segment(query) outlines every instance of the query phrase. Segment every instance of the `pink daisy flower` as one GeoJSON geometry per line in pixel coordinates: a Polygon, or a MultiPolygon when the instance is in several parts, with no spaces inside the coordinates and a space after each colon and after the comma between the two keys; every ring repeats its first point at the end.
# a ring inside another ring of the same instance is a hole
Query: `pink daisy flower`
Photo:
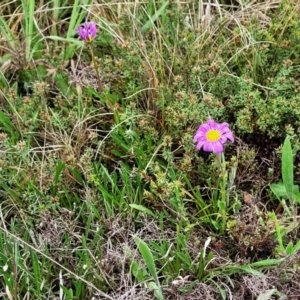
{"type": "Polygon", "coordinates": [[[97,32],[97,30],[96,23],[92,22],[88,23],[85,23],[80,27],[77,28],[77,30],[80,40],[87,42],[89,42],[93,41],[96,36],[97,32]]]}
{"type": "Polygon", "coordinates": [[[196,144],[197,142],[196,149],[199,150],[203,147],[203,150],[207,152],[219,153],[223,152],[223,145],[229,140],[234,143],[234,139],[232,131],[229,128],[229,123],[222,123],[220,124],[215,122],[214,120],[210,119],[204,124],[200,125],[193,139],[196,144]]]}

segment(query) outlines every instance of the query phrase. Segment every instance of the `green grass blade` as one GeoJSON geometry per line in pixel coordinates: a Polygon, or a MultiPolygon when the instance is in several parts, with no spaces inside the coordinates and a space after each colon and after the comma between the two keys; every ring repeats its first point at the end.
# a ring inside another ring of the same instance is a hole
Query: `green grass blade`
{"type": "Polygon", "coordinates": [[[287,136],[284,142],[282,153],[282,177],[285,188],[289,199],[291,200],[293,196],[293,185],[294,181],[293,172],[293,156],[291,144],[290,140],[287,136]]]}
{"type": "Polygon", "coordinates": [[[83,9],[80,11],[79,12],[79,16],[77,17],[77,21],[75,25],[76,27],[80,25],[85,19],[87,15],[88,11],[86,8],[86,7],[90,7],[89,6],[92,2],[92,0],[84,0],[86,1],[82,1],[82,5],[83,9]]]}
{"type": "Polygon", "coordinates": [[[276,266],[280,264],[284,259],[282,258],[280,259],[268,259],[255,262],[251,263],[250,266],[253,267],[263,267],[276,266]]]}
{"type": "Polygon", "coordinates": [[[34,20],[34,16],[35,0],[27,0],[29,1],[22,0],[22,6],[24,14],[24,29],[26,37],[26,58],[28,62],[30,59],[31,49],[31,45],[33,37],[34,20]]]}
{"type": "Polygon", "coordinates": [[[59,181],[60,176],[65,166],[65,162],[59,161],[56,168],[54,179],[54,185],[57,185],[59,181]]]}
{"type": "Polygon", "coordinates": [[[79,184],[84,185],[84,181],[81,174],[76,168],[68,167],[69,170],[72,174],[79,184]]]}
{"type": "Polygon", "coordinates": [[[169,1],[167,1],[162,4],[162,5],[154,14],[143,26],[141,29],[141,32],[145,32],[151,28],[156,20],[162,15],[166,8],[169,3],[169,1]]]}
{"type": "Polygon", "coordinates": [[[284,253],[285,249],[283,245],[282,232],[280,228],[278,220],[276,215],[273,211],[270,216],[270,218],[272,218],[274,222],[276,231],[277,242],[278,242],[280,248],[280,252],[284,253]]]}
{"type": "Polygon", "coordinates": [[[5,130],[11,134],[13,133],[13,125],[9,117],[1,110],[0,111],[0,124],[1,128],[3,126],[5,130]]]}
{"type": "Polygon", "coordinates": [[[72,12],[70,20],[67,34],[67,38],[69,38],[73,36],[74,34],[74,30],[82,23],[85,18],[87,14],[88,10],[84,9],[81,9],[80,5],[81,6],[82,4],[82,7],[87,7],[91,4],[92,0],[88,0],[84,1],[75,0],[73,6],[72,12]]]}
{"type": "Polygon", "coordinates": [[[14,49],[16,46],[16,42],[17,38],[10,28],[9,26],[2,16],[0,18],[0,32],[1,34],[9,44],[12,49],[14,49]]]}
{"type": "Polygon", "coordinates": [[[133,204],[129,204],[130,207],[137,210],[148,214],[152,216],[153,217],[155,217],[154,213],[150,210],[142,205],[133,204]]]}
{"type": "Polygon", "coordinates": [[[72,35],[76,25],[76,21],[78,17],[79,11],[79,0],[75,0],[73,4],[73,7],[71,16],[68,28],[67,37],[68,38],[70,38],[72,35]]]}
{"type": "Polygon", "coordinates": [[[300,246],[300,240],[297,241],[299,242],[295,243],[297,244],[293,246],[293,253],[297,252],[298,250],[299,252],[300,246]]]}

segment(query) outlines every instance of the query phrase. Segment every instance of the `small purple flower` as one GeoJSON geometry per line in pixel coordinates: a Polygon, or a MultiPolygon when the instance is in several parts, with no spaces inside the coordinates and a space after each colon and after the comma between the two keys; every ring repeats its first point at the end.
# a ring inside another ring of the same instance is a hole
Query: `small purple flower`
{"type": "Polygon", "coordinates": [[[97,32],[97,30],[96,23],[92,22],[88,23],[85,23],[80,27],[77,28],[77,30],[80,40],[87,42],[89,42],[93,41],[96,36],[97,32]]]}
{"type": "Polygon", "coordinates": [[[234,139],[232,131],[229,128],[229,123],[222,123],[220,124],[215,122],[214,120],[210,119],[204,124],[200,125],[193,139],[193,141],[197,143],[196,148],[199,151],[203,146],[203,150],[207,152],[219,153],[223,152],[223,145],[229,140],[234,143],[234,139]]]}

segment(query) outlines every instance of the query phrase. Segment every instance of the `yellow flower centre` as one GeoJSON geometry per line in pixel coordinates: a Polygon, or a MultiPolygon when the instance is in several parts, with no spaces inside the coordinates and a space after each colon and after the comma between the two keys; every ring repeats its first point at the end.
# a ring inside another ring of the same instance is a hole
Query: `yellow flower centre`
{"type": "Polygon", "coordinates": [[[217,130],[212,129],[210,130],[206,133],[206,137],[209,142],[215,142],[219,140],[221,136],[221,133],[217,130]]]}

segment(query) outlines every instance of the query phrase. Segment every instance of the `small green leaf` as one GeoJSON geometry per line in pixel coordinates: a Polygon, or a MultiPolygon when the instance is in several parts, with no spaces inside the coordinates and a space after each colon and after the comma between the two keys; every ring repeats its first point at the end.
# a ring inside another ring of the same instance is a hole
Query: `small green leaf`
{"type": "Polygon", "coordinates": [[[155,294],[155,295],[159,300],[163,300],[164,298],[161,290],[160,283],[157,276],[157,271],[155,265],[153,256],[151,251],[147,244],[144,241],[137,237],[135,237],[134,240],[146,264],[149,271],[155,282],[156,289],[155,294]]]}
{"type": "Polygon", "coordinates": [[[55,76],[55,81],[58,88],[62,94],[67,95],[69,91],[70,87],[69,83],[68,82],[67,78],[66,78],[60,74],[56,73],[55,76]]]}
{"type": "Polygon", "coordinates": [[[45,78],[47,75],[47,70],[45,66],[37,66],[36,69],[37,75],[40,80],[44,80],[42,79],[45,78]]]}
{"type": "Polygon", "coordinates": [[[164,299],[162,293],[161,289],[160,289],[155,282],[151,281],[152,282],[147,283],[148,288],[151,290],[153,290],[155,297],[160,300],[164,299]]]}
{"type": "Polygon", "coordinates": [[[297,244],[293,246],[293,253],[297,252],[300,248],[300,240],[297,241],[299,242],[295,243],[297,244]]]}
{"type": "Polygon", "coordinates": [[[80,173],[77,169],[69,167],[68,168],[69,170],[75,178],[79,184],[84,185],[84,181],[80,173]]]}
{"type": "Polygon", "coordinates": [[[292,242],[289,242],[289,243],[286,247],[285,251],[287,255],[292,255],[294,251],[294,247],[292,242]]]}
{"type": "Polygon", "coordinates": [[[133,261],[131,265],[131,271],[134,276],[135,276],[138,281],[138,282],[142,282],[146,280],[148,274],[146,270],[139,267],[140,265],[135,261],[133,261]]]}
{"type": "Polygon", "coordinates": [[[279,200],[282,198],[286,198],[287,196],[286,188],[282,182],[278,182],[280,183],[275,183],[270,185],[270,187],[272,191],[279,200]]]}
{"type": "Polygon", "coordinates": [[[68,60],[72,58],[74,55],[76,50],[76,46],[74,44],[70,44],[72,45],[67,46],[64,53],[64,60],[68,60]]]}
{"type": "Polygon", "coordinates": [[[151,275],[155,280],[157,283],[158,281],[158,279],[155,265],[152,253],[150,249],[146,243],[144,241],[137,237],[134,238],[136,244],[137,244],[139,250],[144,259],[147,266],[151,275]]]}
{"type": "Polygon", "coordinates": [[[7,132],[12,133],[13,131],[13,125],[9,117],[1,110],[0,111],[0,128],[3,127],[7,132]]]}
{"type": "Polygon", "coordinates": [[[293,199],[299,203],[300,205],[300,194],[298,190],[297,191],[297,187],[299,190],[298,186],[296,186],[294,185],[293,199]]]}

